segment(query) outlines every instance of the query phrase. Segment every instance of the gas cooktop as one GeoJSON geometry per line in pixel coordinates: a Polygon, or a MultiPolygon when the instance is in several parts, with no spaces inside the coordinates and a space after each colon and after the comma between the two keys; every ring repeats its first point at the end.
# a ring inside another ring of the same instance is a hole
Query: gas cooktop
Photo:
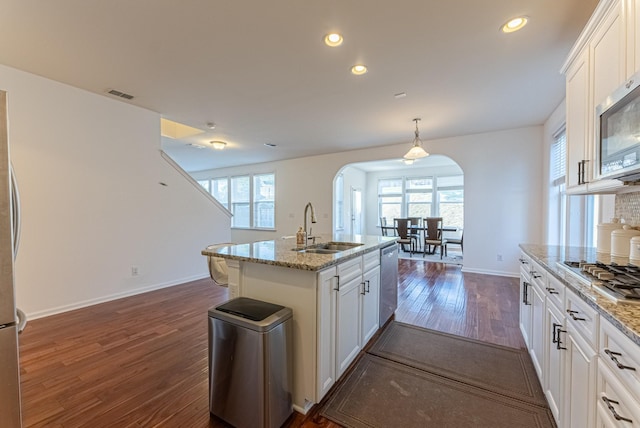
{"type": "Polygon", "coordinates": [[[636,303],[640,304],[640,267],[634,265],[605,264],[600,262],[590,263],[583,261],[578,262],[572,261],[567,261],[557,264],[570,273],[586,285],[590,285],[594,290],[606,297],[617,302],[632,303],[636,303]]]}

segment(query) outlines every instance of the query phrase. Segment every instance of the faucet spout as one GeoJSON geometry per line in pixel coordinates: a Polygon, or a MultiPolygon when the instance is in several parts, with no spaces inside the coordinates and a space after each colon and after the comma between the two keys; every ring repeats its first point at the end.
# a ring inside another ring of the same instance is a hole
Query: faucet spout
{"type": "Polygon", "coordinates": [[[311,223],[316,223],[316,219],[314,210],[313,205],[309,202],[308,202],[304,210],[304,227],[305,235],[307,240],[313,238],[315,243],[315,237],[313,237],[309,236],[310,230],[307,229],[307,214],[309,209],[311,209],[311,223]]]}

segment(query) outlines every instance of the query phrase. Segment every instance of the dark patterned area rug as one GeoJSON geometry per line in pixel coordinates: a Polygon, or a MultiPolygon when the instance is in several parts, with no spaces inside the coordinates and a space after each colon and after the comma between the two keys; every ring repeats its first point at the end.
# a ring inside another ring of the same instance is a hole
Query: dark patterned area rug
{"type": "Polygon", "coordinates": [[[507,347],[418,327],[394,321],[390,323],[368,352],[372,354],[455,380],[486,389],[534,404],[546,406],[547,402],[538,380],[534,367],[526,350],[507,347]]]}
{"type": "Polygon", "coordinates": [[[344,427],[362,428],[367,427],[441,427],[544,428],[556,426],[534,372],[526,351],[486,343],[399,323],[392,321],[369,351],[358,362],[352,371],[337,388],[319,413],[344,427]]]}

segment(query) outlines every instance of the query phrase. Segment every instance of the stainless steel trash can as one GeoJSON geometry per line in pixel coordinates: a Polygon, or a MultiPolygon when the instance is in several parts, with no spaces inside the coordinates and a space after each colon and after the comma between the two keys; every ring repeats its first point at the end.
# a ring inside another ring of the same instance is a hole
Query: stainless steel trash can
{"type": "Polygon", "coordinates": [[[209,405],[210,413],[239,428],[267,427],[272,428],[280,427],[292,413],[292,312],[290,308],[240,296],[210,310],[208,326],[209,338],[209,405]]]}

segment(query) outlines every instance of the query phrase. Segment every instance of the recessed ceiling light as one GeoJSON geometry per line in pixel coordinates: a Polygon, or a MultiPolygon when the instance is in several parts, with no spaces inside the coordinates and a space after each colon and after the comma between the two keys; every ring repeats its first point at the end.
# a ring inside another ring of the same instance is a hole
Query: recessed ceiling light
{"type": "Polygon", "coordinates": [[[523,28],[528,22],[528,17],[524,16],[513,18],[508,21],[501,27],[501,31],[505,33],[509,33],[517,31],[523,28]]]}
{"type": "Polygon", "coordinates": [[[343,42],[343,38],[341,34],[337,33],[330,33],[324,36],[324,42],[327,46],[331,47],[335,47],[340,46],[343,42]]]}
{"type": "Polygon", "coordinates": [[[351,72],[352,74],[357,75],[362,75],[366,73],[367,73],[367,68],[365,65],[361,64],[357,64],[353,66],[352,65],[351,72]]]}
{"type": "Polygon", "coordinates": [[[397,100],[398,99],[406,97],[407,94],[405,92],[402,92],[394,94],[394,96],[397,100]]]}
{"type": "Polygon", "coordinates": [[[277,146],[276,144],[270,143],[264,143],[265,146],[270,147],[272,148],[277,146]]]}
{"type": "Polygon", "coordinates": [[[190,146],[197,149],[204,149],[207,147],[198,144],[192,143],[188,143],[188,146],[190,146]]]}
{"type": "Polygon", "coordinates": [[[210,143],[213,147],[213,148],[217,150],[221,150],[225,148],[226,147],[226,143],[221,141],[210,141],[210,143]]]}
{"type": "Polygon", "coordinates": [[[214,122],[207,122],[206,124],[207,128],[211,129],[215,129],[216,126],[214,122]]]}

